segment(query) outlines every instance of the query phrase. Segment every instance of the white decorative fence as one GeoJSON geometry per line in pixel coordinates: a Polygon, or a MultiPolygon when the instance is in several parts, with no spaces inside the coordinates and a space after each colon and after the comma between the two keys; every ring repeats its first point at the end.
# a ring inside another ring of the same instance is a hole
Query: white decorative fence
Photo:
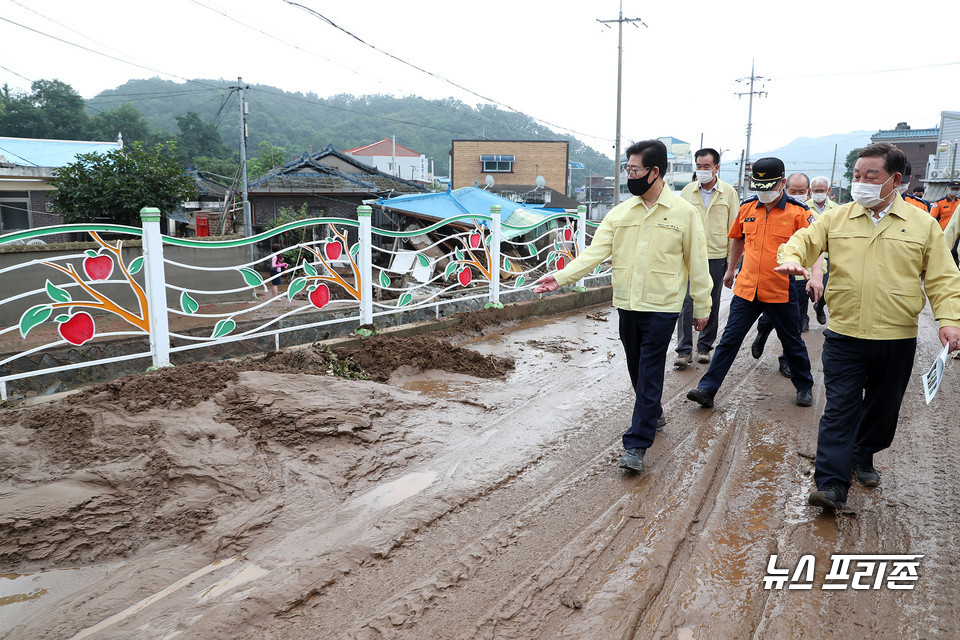
{"type": "MultiPolygon", "coordinates": [[[[170,354],[272,335],[277,349],[281,334],[340,323],[373,324],[376,318],[430,308],[438,317],[444,307],[466,300],[485,301],[485,306],[499,306],[504,292],[530,290],[538,275],[564,266],[586,246],[589,224],[582,206],[576,215],[554,214],[524,228],[502,224],[500,208],[493,205],[489,215],[459,215],[415,231],[391,231],[372,228],[370,206],[357,207],[358,219],[320,218],[293,222],[252,237],[228,240],[202,240],[170,237],[160,234],[160,211],[151,207],[141,210],[142,228],[103,224],[82,224],[40,228],[0,236],[0,246],[63,233],[87,233],[98,248],[46,259],[25,259],[0,271],[7,284],[36,280],[36,269],[46,274],[43,287],[27,287],[0,301],[0,310],[19,313],[19,321],[0,330],[0,335],[19,333],[26,348],[0,357],[0,396],[6,400],[9,381],[150,356],[155,367],[170,365],[170,354]],[[96,357],[66,364],[17,371],[17,362],[41,352],[105,340],[149,336],[149,350],[108,357],[96,357]],[[262,273],[274,255],[295,253],[298,257],[283,274],[290,284],[285,292],[234,311],[202,313],[209,301],[235,295],[237,300],[254,300],[254,292],[269,290],[262,273]],[[164,258],[165,246],[207,254],[245,246],[297,236],[296,242],[250,262],[215,266],[219,260],[180,261],[164,258]],[[170,319],[175,316],[202,318],[211,326],[205,334],[171,331],[170,319]],[[338,310],[338,317],[323,317],[288,327],[283,320],[324,308],[338,310]],[[58,335],[40,345],[29,336],[41,326],[55,324],[58,335]],[[122,320],[122,330],[98,331],[97,324],[107,318],[122,320]],[[129,246],[131,240],[142,240],[142,251],[129,246]],[[401,243],[414,245],[414,250],[402,248],[401,243]]],[[[609,262],[595,269],[587,281],[610,275],[609,262]]]]}

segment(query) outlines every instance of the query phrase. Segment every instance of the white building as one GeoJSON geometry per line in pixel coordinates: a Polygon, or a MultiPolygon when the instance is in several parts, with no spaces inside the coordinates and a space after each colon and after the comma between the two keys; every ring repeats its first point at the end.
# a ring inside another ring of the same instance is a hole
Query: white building
{"type": "Polygon", "coordinates": [[[387,139],[383,139],[379,142],[349,150],[343,151],[344,154],[373,167],[385,173],[407,180],[429,183],[433,181],[433,173],[426,156],[387,139]]]}

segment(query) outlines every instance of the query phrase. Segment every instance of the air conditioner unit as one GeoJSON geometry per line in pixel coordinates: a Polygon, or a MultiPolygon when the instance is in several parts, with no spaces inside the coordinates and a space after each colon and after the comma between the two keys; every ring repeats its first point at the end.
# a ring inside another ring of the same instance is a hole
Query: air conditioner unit
{"type": "Polygon", "coordinates": [[[932,170],[930,173],[930,178],[933,179],[938,179],[942,177],[943,172],[940,170],[932,170]]]}
{"type": "Polygon", "coordinates": [[[952,178],[955,179],[959,177],[960,177],[960,170],[955,169],[952,173],[952,178]]]}

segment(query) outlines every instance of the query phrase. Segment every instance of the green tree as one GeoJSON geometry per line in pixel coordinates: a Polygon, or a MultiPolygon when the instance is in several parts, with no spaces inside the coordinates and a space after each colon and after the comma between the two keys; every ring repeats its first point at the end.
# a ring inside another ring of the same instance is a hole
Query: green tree
{"type": "Polygon", "coordinates": [[[254,158],[248,160],[248,177],[256,177],[265,174],[275,168],[283,165],[285,161],[286,151],[285,147],[275,146],[268,141],[262,141],[258,144],[259,150],[258,155],[254,158]]]}
{"type": "Polygon", "coordinates": [[[195,165],[200,171],[210,175],[220,182],[230,186],[236,179],[239,167],[239,155],[229,158],[224,159],[205,156],[195,157],[195,165]]]}
{"type": "Polygon", "coordinates": [[[6,86],[0,94],[0,100],[3,104],[0,108],[0,135],[32,138],[74,140],[84,139],[87,135],[89,127],[89,119],[85,112],[85,104],[83,98],[70,86],[58,80],[39,80],[32,83],[30,93],[11,94],[6,86]]]}
{"type": "Polygon", "coordinates": [[[205,122],[195,111],[189,111],[185,115],[177,116],[176,120],[180,134],[177,139],[178,143],[178,156],[184,165],[192,164],[197,157],[204,156],[216,158],[226,158],[230,153],[223,144],[221,136],[215,124],[205,122]]]}
{"type": "Polygon", "coordinates": [[[93,140],[114,141],[121,134],[125,145],[139,141],[149,145],[155,145],[171,138],[167,133],[154,130],[147,121],[143,114],[128,102],[113,109],[97,112],[90,120],[89,138],[93,140]]]}
{"type": "Polygon", "coordinates": [[[177,161],[175,144],[167,143],[149,147],[138,141],[128,146],[103,154],[80,154],[75,162],[54,170],[52,203],[56,211],[62,214],[65,222],[70,223],[101,219],[128,225],[139,224],[139,210],[147,206],[160,208],[161,212],[171,211],[196,195],[196,186],[177,161]]]}

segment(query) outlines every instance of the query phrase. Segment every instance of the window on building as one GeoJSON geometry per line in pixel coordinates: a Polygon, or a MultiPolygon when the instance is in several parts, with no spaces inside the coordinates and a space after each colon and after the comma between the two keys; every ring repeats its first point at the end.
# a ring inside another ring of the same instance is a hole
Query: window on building
{"type": "Polygon", "coordinates": [[[9,232],[26,229],[30,228],[29,203],[29,198],[27,192],[18,192],[13,191],[0,193],[0,232],[4,233],[9,232]]]}
{"type": "Polygon", "coordinates": [[[482,170],[484,173],[505,172],[512,172],[512,166],[515,161],[515,155],[481,155],[480,158],[482,165],[482,170]]]}

